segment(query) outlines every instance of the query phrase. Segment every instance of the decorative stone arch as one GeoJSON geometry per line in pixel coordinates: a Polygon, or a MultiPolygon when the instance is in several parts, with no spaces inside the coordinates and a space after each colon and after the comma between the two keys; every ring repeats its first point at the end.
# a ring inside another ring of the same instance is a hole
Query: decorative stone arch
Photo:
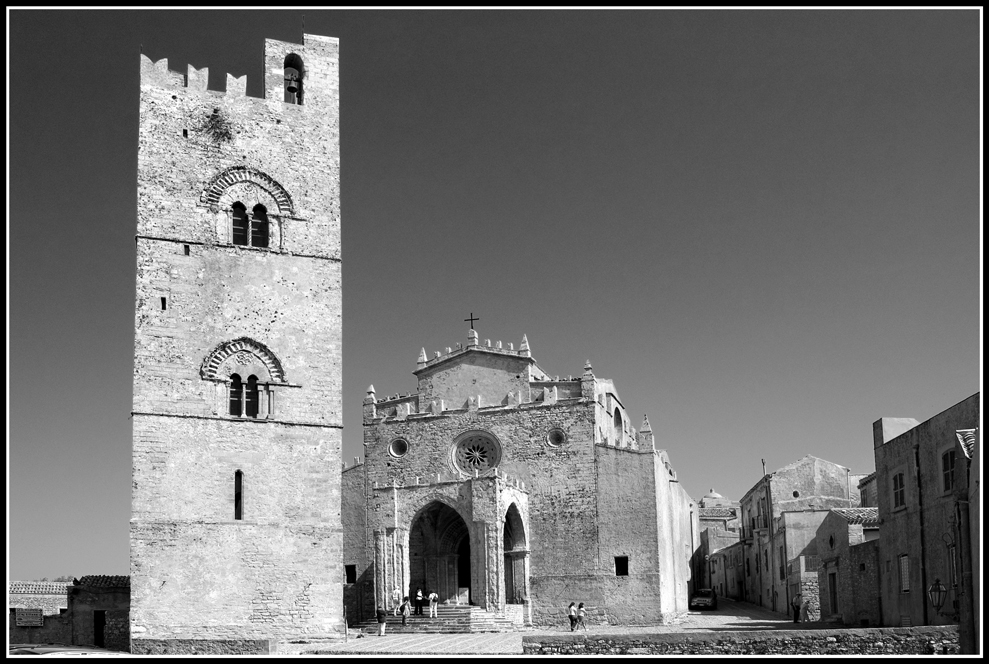
{"type": "Polygon", "coordinates": [[[406,529],[410,528],[413,523],[435,502],[441,503],[457,512],[457,513],[468,525],[472,522],[473,518],[470,513],[466,513],[456,497],[437,491],[431,491],[415,496],[411,496],[407,505],[407,509],[403,510],[409,516],[404,525],[406,529]]]}
{"type": "Polygon", "coordinates": [[[506,510],[503,521],[503,528],[510,528],[514,545],[509,550],[528,548],[528,536],[526,530],[525,522],[521,506],[517,502],[513,500],[506,510]]]}
{"type": "Polygon", "coordinates": [[[501,596],[499,603],[520,605],[525,603],[529,593],[528,586],[528,536],[521,506],[513,500],[505,511],[501,526],[503,563],[504,563],[503,586],[500,590],[501,596]]]}
{"type": "Polygon", "coordinates": [[[287,383],[280,361],[265,344],[246,337],[238,339],[220,344],[206,356],[201,367],[201,378],[208,380],[227,380],[232,373],[243,373],[245,377],[252,373],[265,382],[287,383]]]}
{"type": "MultiPolygon", "coordinates": [[[[226,169],[214,177],[205,188],[201,197],[201,202],[215,211],[221,208],[221,199],[226,191],[235,185],[243,183],[253,184],[268,194],[277,207],[279,215],[295,216],[294,205],[291,197],[283,186],[267,174],[259,170],[243,166],[235,166],[226,169]]],[[[270,206],[266,205],[271,213],[270,206]]]]}

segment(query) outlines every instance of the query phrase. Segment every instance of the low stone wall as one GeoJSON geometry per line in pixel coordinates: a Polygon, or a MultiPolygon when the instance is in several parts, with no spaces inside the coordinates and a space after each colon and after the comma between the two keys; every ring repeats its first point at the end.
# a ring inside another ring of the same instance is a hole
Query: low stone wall
{"type": "Polygon", "coordinates": [[[217,640],[195,639],[186,640],[178,639],[133,639],[131,643],[131,654],[162,655],[174,654],[213,655],[266,655],[271,654],[273,650],[271,641],[265,640],[217,640]]]}
{"type": "Polygon", "coordinates": [[[765,655],[788,654],[829,655],[923,655],[959,653],[957,626],[935,626],[937,627],[798,630],[734,632],[580,636],[523,636],[523,651],[524,655],[636,655],[765,655]]]}

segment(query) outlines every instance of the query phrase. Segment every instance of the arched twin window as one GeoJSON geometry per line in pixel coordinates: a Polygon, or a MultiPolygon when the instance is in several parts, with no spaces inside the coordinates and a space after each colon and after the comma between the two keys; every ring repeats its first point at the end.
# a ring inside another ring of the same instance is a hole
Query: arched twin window
{"type": "Polygon", "coordinates": [[[242,380],[241,376],[235,373],[231,375],[231,379],[229,395],[229,415],[236,417],[244,417],[257,418],[259,413],[259,407],[262,392],[259,388],[258,378],[254,375],[249,376],[245,384],[242,380]]]}
{"type": "Polygon", "coordinates": [[[232,244],[237,245],[259,247],[265,248],[269,246],[269,221],[266,207],[260,204],[254,205],[251,216],[247,214],[246,206],[238,201],[231,205],[232,231],[232,244]]]}

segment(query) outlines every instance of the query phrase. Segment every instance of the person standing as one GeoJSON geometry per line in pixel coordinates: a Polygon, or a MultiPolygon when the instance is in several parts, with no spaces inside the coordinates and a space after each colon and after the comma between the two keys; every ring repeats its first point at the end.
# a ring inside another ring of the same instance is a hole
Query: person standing
{"type": "Polygon", "coordinates": [[[386,623],[387,611],[383,607],[379,606],[376,612],[378,627],[378,636],[384,636],[386,627],[386,623]]]}
{"type": "Polygon", "coordinates": [[[570,602],[568,609],[568,616],[570,624],[570,630],[572,633],[575,629],[577,624],[577,611],[575,602],[570,602]]]}
{"type": "Polygon", "coordinates": [[[578,605],[577,612],[577,621],[578,627],[582,627],[586,632],[587,628],[585,621],[586,613],[583,601],[578,605]]]}
{"type": "Polygon", "coordinates": [[[404,627],[407,623],[407,618],[410,614],[409,598],[406,595],[403,599],[403,603],[401,604],[400,611],[402,618],[402,624],[404,627]]]}
{"type": "Polygon", "coordinates": [[[395,587],[392,593],[392,597],[394,613],[395,617],[399,615],[399,609],[401,602],[401,594],[399,588],[395,587]]]}
{"type": "Polygon", "coordinates": [[[421,588],[417,588],[415,599],[415,615],[423,615],[422,608],[424,598],[423,593],[421,588]]]}
{"type": "Polygon", "coordinates": [[[796,594],[791,601],[791,606],[793,614],[793,623],[800,623],[801,603],[801,594],[796,594]]]}
{"type": "Polygon", "coordinates": [[[430,614],[429,614],[432,619],[438,617],[438,604],[439,596],[435,591],[431,591],[428,595],[429,606],[430,614]]]}

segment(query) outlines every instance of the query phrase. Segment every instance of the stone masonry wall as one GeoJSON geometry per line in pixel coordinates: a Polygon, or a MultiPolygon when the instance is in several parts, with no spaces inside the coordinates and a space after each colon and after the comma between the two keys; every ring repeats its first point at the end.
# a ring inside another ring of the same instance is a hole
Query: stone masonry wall
{"type": "Polygon", "coordinates": [[[165,640],[187,645],[202,639],[240,643],[336,634],[342,631],[343,545],[340,518],[341,364],[338,49],[337,40],[305,34],[304,44],[265,41],[265,99],[246,97],[246,80],[229,77],[225,93],[206,90],[207,72],[190,68],[185,76],[142,57],[139,137],[133,475],[131,539],[131,633],[145,650],[165,640]],[[232,245],[230,207],[234,201],[266,205],[271,230],[269,247],[232,245]],[[233,370],[257,374],[263,384],[261,417],[230,417],[227,391],[233,370]],[[283,103],[283,61],[292,52],[305,61],[304,105],[283,103]],[[251,345],[217,367],[206,362],[222,345],[246,337],[251,345]],[[243,519],[234,519],[234,473],[243,472],[243,519]]]}
{"type": "Polygon", "coordinates": [[[72,635],[72,629],[71,622],[67,616],[61,615],[43,615],[43,625],[39,627],[31,627],[17,626],[15,615],[17,609],[8,609],[8,643],[15,644],[61,643],[66,644],[71,643],[72,635]]]}
{"type": "MultiPolygon", "coordinates": [[[[956,490],[944,491],[941,455],[956,445],[956,430],[976,428],[980,420],[981,394],[977,393],[890,440],[883,441],[882,419],[874,424],[877,497],[880,518],[879,562],[882,572],[882,601],[883,625],[915,624],[946,624],[951,622],[957,591],[946,579],[950,578],[949,550],[943,538],[950,537],[957,543],[957,533],[951,525],[954,518],[955,501],[967,499],[964,478],[956,475],[956,490]],[[925,590],[939,577],[950,592],[941,616],[930,609],[925,590]],[[894,507],[892,485],[894,475],[902,472],[905,480],[904,505],[894,507]],[[900,590],[898,557],[906,555],[909,561],[909,590],[900,590]],[[914,451],[916,445],[921,463],[918,469],[914,451]]],[[[956,473],[964,473],[964,459],[956,459],[956,473]]]]}
{"type": "Polygon", "coordinates": [[[575,636],[523,636],[523,654],[528,655],[791,655],[951,655],[959,653],[957,627],[925,627],[896,629],[858,629],[769,632],[749,632],[678,634],[575,636]]]}

